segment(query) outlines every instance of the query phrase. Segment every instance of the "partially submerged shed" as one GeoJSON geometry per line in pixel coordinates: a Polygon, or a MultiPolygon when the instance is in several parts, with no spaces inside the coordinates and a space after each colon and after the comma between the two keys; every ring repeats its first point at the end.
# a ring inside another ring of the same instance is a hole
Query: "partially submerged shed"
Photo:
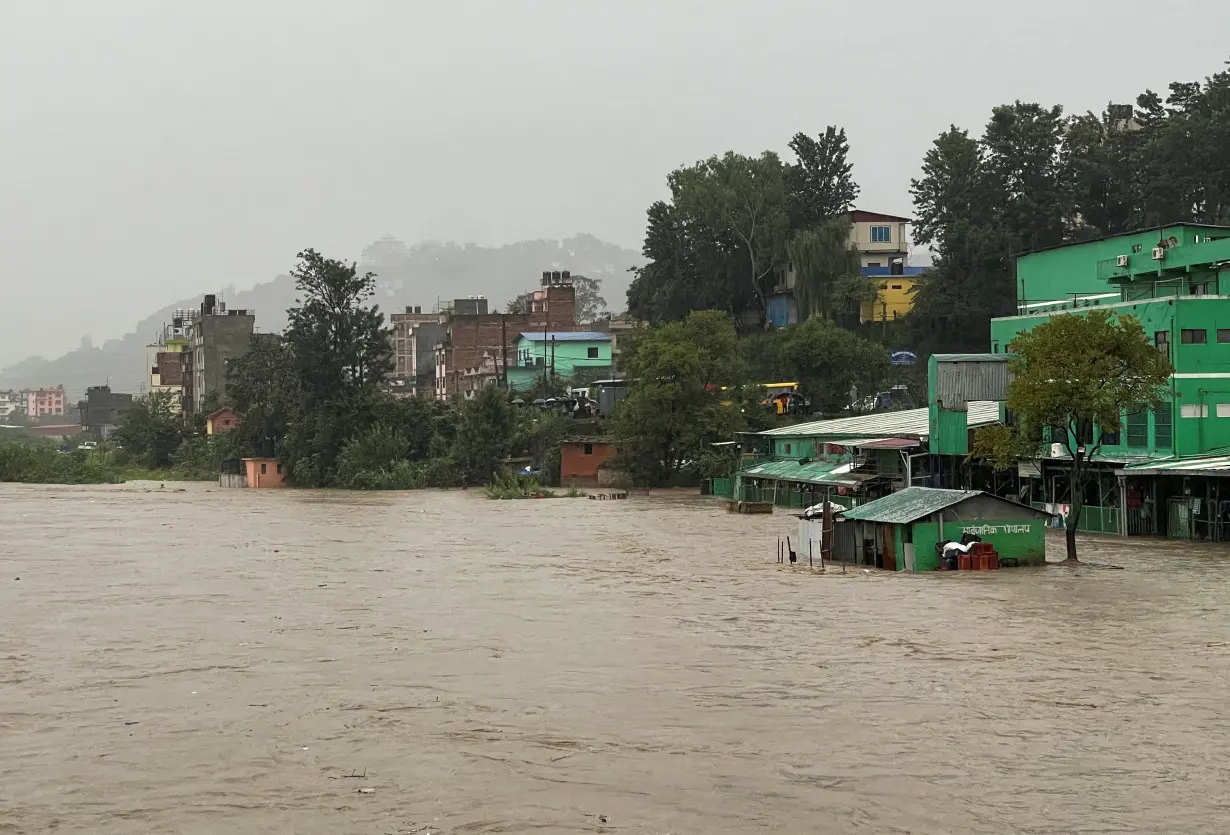
{"type": "Polygon", "coordinates": [[[964,534],[975,535],[993,544],[1004,565],[1041,564],[1045,562],[1045,529],[1049,514],[984,492],[910,487],[896,493],[842,512],[835,539],[834,558],[842,561],[876,565],[887,570],[932,571],[941,567],[936,543],[961,539],[964,534]]]}

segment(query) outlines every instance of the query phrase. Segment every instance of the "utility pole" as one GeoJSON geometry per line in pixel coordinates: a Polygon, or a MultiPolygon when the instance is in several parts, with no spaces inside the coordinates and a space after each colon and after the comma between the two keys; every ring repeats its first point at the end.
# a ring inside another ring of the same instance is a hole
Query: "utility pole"
{"type": "Polygon", "coordinates": [[[503,388],[508,390],[507,365],[507,347],[506,324],[506,314],[500,313],[501,329],[501,357],[503,388]]]}

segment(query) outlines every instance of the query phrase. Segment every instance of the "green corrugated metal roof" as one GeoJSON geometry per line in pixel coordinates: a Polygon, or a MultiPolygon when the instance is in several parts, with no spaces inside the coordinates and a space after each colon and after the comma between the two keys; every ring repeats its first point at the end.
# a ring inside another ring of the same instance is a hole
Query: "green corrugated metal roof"
{"type": "Polygon", "coordinates": [[[1049,517],[1049,514],[982,491],[968,491],[919,487],[909,487],[893,494],[843,512],[842,516],[847,519],[889,524],[908,524],[977,496],[985,496],[989,499],[1036,513],[1040,517],[1049,517]]]}
{"type": "Polygon", "coordinates": [[[860,480],[848,474],[853,467],[849,462],[820,460],[802,464],[794,460],[787,460],[762,463],[740,471],[738,475],[746,477],[815,484],[846,485],[856,485],[860,480]]]}
{"type": "Polygon", "coordinates": [[[889,524],[907,524],[972,497],[981,495],[983,491],[971,491],[910,487],[890,495],[843,512],[843,518],[889,524]]]}

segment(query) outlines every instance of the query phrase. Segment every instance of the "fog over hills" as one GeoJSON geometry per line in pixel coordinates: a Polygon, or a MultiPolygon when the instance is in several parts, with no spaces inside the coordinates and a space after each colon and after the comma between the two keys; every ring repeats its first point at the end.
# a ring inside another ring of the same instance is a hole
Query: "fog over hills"
{"type": "MultiPolygon", "coordinates": [[[[543,270],[567,270],[602,280],[602,293],[615,313],[623,309],[631,268],[642,260],[638,254],[583,233],[563,240],[535,240],[495,247],[466,244],[426,242],[411,246],[389,236],[369,245],[357,259],[362,267],[376,273],[378,290],[375,301],[386,314],[414,304],[430,310],[440,301],[474,294],[489,297],[495,310],[514,297],[538,285],[543,270]]],[[[198,308],[205,293],[215,293],[231,308],[254,309],[259,332],[281,332],[287,322],[286,310],[293,305],[296,296],[293,279],[285,274],[244,291],[223,285],[201,287],[197,295],[172,302],[140,319],[130,333],[96,347],[87,336],[79,348],[54,359],[32,357],[0,370],[0,389],[65,385],[72,400],[82,396],[87,386],[109,383],[117,391],[139,393],[147,381],[145,346],[156,339],[176,308],[198,308]]],[[[343,253],[324,252],[328,257],[344,257],[343,253]]],[[[294,263],[293,252],[287,258],[288,267],[294,263]]]]}

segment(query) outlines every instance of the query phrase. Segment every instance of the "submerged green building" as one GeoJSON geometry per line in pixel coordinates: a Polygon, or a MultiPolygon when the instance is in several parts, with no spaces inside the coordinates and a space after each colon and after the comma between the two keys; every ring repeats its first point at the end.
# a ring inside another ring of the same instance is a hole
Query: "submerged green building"
{"type": "MultiPolygon", "coordinates": [[[[1230,540],[1230,227],[1178,223],[1022,255],[1016,262],[1018,315],[992,320],[990,345],[993,355],[1010,355],[1014,338],[1055,316],[1099,309],[1136,317],[1159,351],[1167,355],[1174,367],[1168,399],[1156,409],[1134,409],[1123,416],[1121,431],[1103,436],[1100,427],[1092,427],[1085,443],[1103,442],[1093,461],[1094,478],[1085,487],[1082,529],[1108,533],[1230,540]]],[[[1073,494],[1067,478],[1067,453],[1052,445],[1036,460],[1019,462],[1022,499],[1064,516],[1073,494]]]]}

